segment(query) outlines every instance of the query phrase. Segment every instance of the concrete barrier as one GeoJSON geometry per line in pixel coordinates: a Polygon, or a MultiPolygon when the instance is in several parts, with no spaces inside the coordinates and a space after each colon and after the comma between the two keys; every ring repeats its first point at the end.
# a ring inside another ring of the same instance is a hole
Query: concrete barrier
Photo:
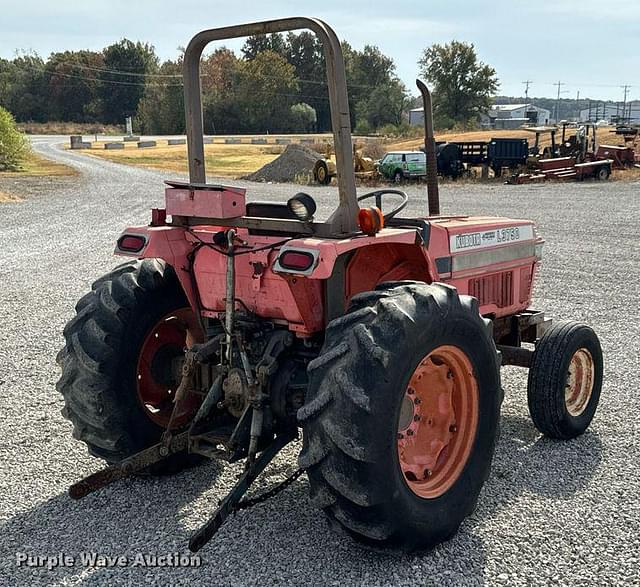
{"type": "Polygon", "coordinates": [[[292,143],[290,138],[277,138],[275,141],[276,144],[281,144],[279,145],[288,144],[292,143]]]}
{"type": "Polygon", "coordinates": [[[214,142],[214,141],[213,137],[204,137],[203,140],[203,144],[213,144],[214,142]]]}
{"type": "Polygon", "coordinates": [[[137,143],[137,147],[140,148],[144,148],[155,147],[156,145],[156,141],[148,140],[150,141],[140,141],[137,143]]]}
{"type": "Polygon", "coordinates": [[[112,143],[105,143],[104,145],[104,149],[110,150],[119,149],[124,149],[125,147],[124,143],[114,142],[110,142],[112,143]]]}
{"type": "Polygon", "coordinates": [[[186,139],[182,138],[177,138],[175,139],[168,139],[168,145],[181,145],[186,144],[186,139]]]}
{"type": "Polygon", "coordinates": [[[300,139],[300,141],[301,144],[313,144],[315,143],[315,139],[311,138],[304,138],[300,139]]]}
{"type": "Polygon", "coordinates": [[[136,142],[140,141],[140,136],[136,136],[130,135],[132,136],[124,136],[123,139],[124,142],[136,142]]]}
{"type": "Polygon", "coordinates": [[[83,149],[87,149],[91,148],[92,144],[91,142],[87,142],[83,141],[83,137],[80,135],[70,135],[70,148],[73,150],[83,149]]]}
{"type": "Polygon", "coordinates": [[[251,144],[258,144],[260,145],[267,144],[267,139],[265,138],[252,138],[251,140],[251,144]]]}
{"type": "Polygon", "coordinates": [[[231,137],[233,138],[226,138],[225,140],[225,144],[239,144],[241,143],[241,139],[236,137],[231,137]]]}

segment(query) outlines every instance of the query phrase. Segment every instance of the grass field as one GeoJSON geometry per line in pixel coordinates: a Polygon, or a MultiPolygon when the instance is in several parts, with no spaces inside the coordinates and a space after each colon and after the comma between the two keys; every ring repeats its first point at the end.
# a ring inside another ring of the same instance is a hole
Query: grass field
{"type": "MultiPolygon", "coordinates": [[[[276,158],[285,146],[272,144],[266,145],[213,143],[205,145],[205,154],[207,170],[211,175],[232,178],[238,178],[253,172],[276,158]]],[[[104,142],[94,142],[91,149],[78,152],[124,164],[159,169],[169,172],[184,173],[188,171],[186,145],[168,146],[165,140],[159,139],[157,147],[139,149],[134,142],[126,143],[123,150],[104,150],[104,142]]],[[[532,146],[536,135],[521,129],[506,131],[499,130],[475,131],[460,133],[438,133],[435,139],[451,141],[487,141],[494,137],[511,138],[527,137],[532,146]]],[[[381,152],[395,150],[411,150],[420,148],[424,143],[423,137],[383,142],[381,152]]],[[[615,134],[614,129],[606,127],[598,130],[597,137],[599,144],[621,144],[621,138],[615,134]]],[[[550,135],[541,135],[540,146],[544,147],[550,144],[550,135]]],[[[556,136],[557,141],[561,141],[561,131],[556,136]]],[[[316,140],[326,139],[327,135],[321,137],[315,136],[316,140]]],[[[245,142],[252,137],[242,137],[245,142]]],[[[224,140],[221,136],[215,140],[224,140]]],[[[573,132],[568,129],[568,136],[573,132]]]]}
{"type": "MultiPolygon", "coordinates": [[[[225,144],[207,144],[205,148],[205,162],[208,173],[218,176],[236,178],[253,172],[274,159],[281,153],[284,147],[277,145],[225,144]]],[[[168,146],[159,141],[159,146],[151,148],[139,149],[135,143],[125,143],[125,148],[121,150],[104,150],[104,143],[94,143],[93,149],[78,151],[119,163],[158,169],[171,172],[182,173],[188,173],[187,154],[186,145],[168,146]]]]}
{"type": "Polygon", "coordinates": [[[0,191],[0,203],[20,200],[21,198],[15,194],[11,193],[6,186],[14,179],[20,180],[24,178],[51,177],[73,176],[79,174],[74,169],[65,165],[44,158],[32,151],[22,163],[20,171],[0,172],[0,181],[5,180],[0,191]]]}

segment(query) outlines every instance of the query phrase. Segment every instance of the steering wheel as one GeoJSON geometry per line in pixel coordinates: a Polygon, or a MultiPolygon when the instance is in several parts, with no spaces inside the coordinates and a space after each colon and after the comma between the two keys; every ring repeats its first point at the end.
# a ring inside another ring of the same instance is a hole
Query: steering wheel
{"type": "Polygon", "coordinates": [[[389,212],[383,214],[385,220],[390,219],[394,217],[405,208],[408,202],[408,197],[406,193],[400,190],[392,189],[384,189],[375,191],[362,195],[357,198],[358,202],[368,199],[375,198],[375,204],[382,212],[382,199],[385,194],[396,196],[401,198],[401,202],[389,212]]]}

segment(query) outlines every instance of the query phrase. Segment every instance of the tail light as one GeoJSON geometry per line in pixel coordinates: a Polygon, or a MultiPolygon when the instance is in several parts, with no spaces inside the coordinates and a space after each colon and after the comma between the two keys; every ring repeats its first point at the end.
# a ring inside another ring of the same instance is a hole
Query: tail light
{"type": "Polygon", "coordinates": [[[307,276],[311,274],[317,266],[319,259],[319,251],[314,249],[297,249],[283,247],[273,266],[273,271],[277,273],[287,273],[307,276]]]}
{"type": "Polygon", "coordinates": [[[141,251],[146,244],[146,239],[144,236],[138,235],[125,234],[120,237],[117,242],[117,248],[122,251],[132,253],[137,253],[141,251]]]}
{"type": "Polygon", "coordinates": [[[286,251],[281,254],[279,258],[279,263],[281,267],[285,269],[303,272],[311,268],[315,260],[314,255],[308,252],[290,250],[292,251],[286,251]]]}

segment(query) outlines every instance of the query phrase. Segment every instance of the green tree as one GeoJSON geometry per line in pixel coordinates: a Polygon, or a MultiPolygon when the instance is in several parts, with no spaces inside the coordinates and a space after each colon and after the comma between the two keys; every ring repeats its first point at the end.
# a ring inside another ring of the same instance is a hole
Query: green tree
{"type": "Polygon", "coordinates": [[[308,104],[316,111],[316,129],[321,132],[331,130],[331,122],[326,75],[326,67],[322,47],[316,36],[312,32],[304,31],[298,34],[289,33],[286,39],[287,49],[286,60],[294,66],[299,89],[298,96],[300,101],[308,104]]]}
{"type": "Polygon", "coordinates": [[[303,103],[298,103],[291,106],[291,115],[292,129],[301,132],[308,132],[313,130],[317,122],[316,111],[309,104],[303,103]]]}
{"type": "Polygon", "coordinates": [[[407,96],[406,89],[396,75],[396,70],[394,61],[380,51],[378,47],[367,45],[360,51],[355,50],[347,43],[343,43],[343,52],[345,59],[352,123],[359,131],[369,132],[385,125],[391,124],[396,125],[400,124],[407,96]]]}
{"type": "Polygon", "coordinates": [[[497,91],[499,84],[495,69],[478,60],[474,45],[457,41],[442,45],[435,44],[424,50],[422,57],[418,62],[423,76],[432,87],[434,94],[434,114],[438,127],[450,127],[457,123],[467,124],[475,119],[480,113],[489,109],[492,102],[492,97],[497,91]]]}
{"type": "Polygon", "coordinates": [[[26,53],[17,57],[10,62],[6,61],[0,67],[4,67],[4,72],[0,73],[0,77],[5,79],[4,88],[5,95],[2,99],[2,105],[11,112],[17,121],[22,122],[30,121],[45,122],[49,119],[49,99],[47,93],[47,87],[45,75],[45,64],[42,58],[35,54],[26,53]]]}
{"type": "Polygon", "coordinates": [[[286,56],[287,48],[285,40],[281,34],[277,33],[273,33],[268,35],[254,35],[247,38],[241,50],[245,60],[254,60],[261,52],[270,51],[284,57],[286,56]]]}
{"type": "Polygon", "coordinates": [[[159,76],[151,83],[146,84],[144,94],[139,103],[136,119],[136,129],[140,132],[146,134],[182,134],[185,130],[183,90],[181,79],[182,68],[181,62],[167,61],[160,66],[158,72],[159,76]]]}
{"type": "Polygon", "coordinates": [[[158,67],[158,60],[153,46],[146,43],[135,43],[127,39],[123,39],[117,43],[111,45],[104,49],[104,67],[105,71],[100,74],[100,94],[104,115],[104,122],[116,124],[122,124],[126,116],[134,115],[137,111],[139,103],[143,96],[147,74],[154,73],[158,67]]]}
{"type": "Polygon", "coordinates": [[[205,133],[235,133],[246,128],[246,123],[243,119],[241,111],[243,98],[237,95],[239,82],[241,62],[231,50],[221,47],[201,61],[201,79],[203,99],[205,133]]]}
{"type": "Polygon", "coordinates": [[[104,68],[104,58],[102,53],[87,51],[66,51],[58,53],[51,54],[45,66],[45,71],[49,100],[49,120],[56,120],[82,122],[94,122],[101,119],[101,102],[99,98],[100,79],[99,81],[100,70],[104,68]]]}
{"type": "Polygon", "coordinates": [[[13,116],[5,109],[0,106],[0,171],[13,170],[18,169],[21,161],[29,150],[29,145],[27,139],[17,130],[13,116]]]}
{"type": "Polygon", "coordinates": [[[239,81],[236,95],[236,99],[240,101],[243,131],[250,129],[256,132],[281,132],[290,129],[291,123],[291,116],[290,107],[297,96],[298,88],[296,80],[294,67],[279,55],[271,51],[263,51],[257,55],[255,59],[240,62],[239,73],[239,81]]]}

